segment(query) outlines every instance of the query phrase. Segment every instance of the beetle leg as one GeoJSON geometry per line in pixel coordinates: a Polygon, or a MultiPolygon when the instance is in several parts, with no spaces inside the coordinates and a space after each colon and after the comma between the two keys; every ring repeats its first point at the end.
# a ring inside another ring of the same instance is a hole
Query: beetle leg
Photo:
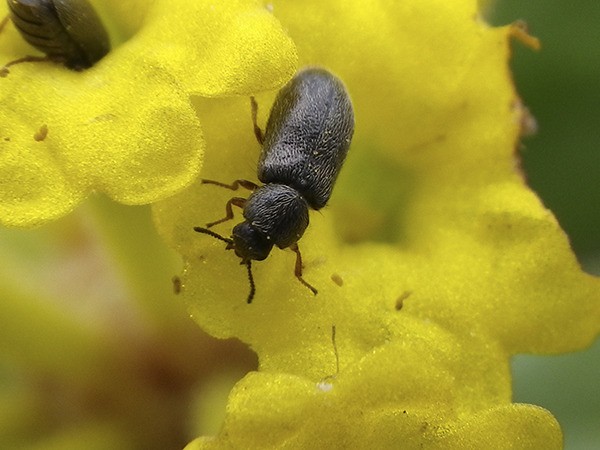
{"type": "Polygon", "coordinates": [[[254,132],[256,138],[260,145],[263,145],[264,141],[264,134],[258,125],[257,122],[258,105],[254,97],[252,96],[250,97],[251,105],[252,117],[254,132]]]}
{"type": "Polygon", "coordinates": [[[201,184],[210,184],[219,186],[228,189],[233,190],[237,190],[240,186],[251,191],[253,191],[258,188],[258,185],[248,180],[239,179],[234,181],[232,184],[228,184],[212,180],[201,179],[201,184]]]}
{"type": "Polygon", "coordinates": [[[52,59],[47,56],[26,56],[9,62],[0,68],[0,77],[6,77],[10,72],[8,68],[9,67],[14,65],[23,63],[28,62],[43,62],[52,61],[52,59]]]}
{"type": "Polygon", "coordinates": [[[0,23],[0,32],[2,32],[5,27],[10,19],[10,15],[7,15],[0,23]]]}
{"type": "Polygon", "coordinates": [[[205,224],[207,228],[211,228],[213,226],[224,222],[233,219],[234,215],[233,214],[232,205],[238,206],[243,209],[246,202],[246,198],[234,197],[229,200],[226,204],[226,216],[222,219],[213,222],[205,224]]]}
{"type": "Polygon", "coordinates": [[[318,291],[311,285],[302,278],[302,271],[303,267],[301,255],[298,245],[295,243],[290,246],[289,248],[296,253],[295,275],[301,283],[312,291],[315,296],[318,291]]]}

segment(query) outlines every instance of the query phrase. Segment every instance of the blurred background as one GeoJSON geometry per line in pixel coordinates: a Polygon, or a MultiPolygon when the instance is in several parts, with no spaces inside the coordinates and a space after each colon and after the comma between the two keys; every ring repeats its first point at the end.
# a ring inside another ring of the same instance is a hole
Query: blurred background
{"type": "MultiPolygon", "coordinates": [[[[497,0],[490,9],[487,19],[494,25],[506,24],[523,18],[529,26],[530,33],[541,39],[542,49],[537,53],[515,42],[512,66],[518,92],[537,120],[539,129],[536,135],[525,139],[521,152],[524,168],[530,185],[553,212],[568,235],[580,262],[587,272],[600,275],[600,26],[600,3],[596,0],[580,0],[574,3],[558,0],[497,0]]],[[[563,426],[566,450],[600,449],[600,340],[590,350],[564,356],[517,356],[513,362],[514,386],[514,401],[540,405],[550,410],[563,426]]]]}

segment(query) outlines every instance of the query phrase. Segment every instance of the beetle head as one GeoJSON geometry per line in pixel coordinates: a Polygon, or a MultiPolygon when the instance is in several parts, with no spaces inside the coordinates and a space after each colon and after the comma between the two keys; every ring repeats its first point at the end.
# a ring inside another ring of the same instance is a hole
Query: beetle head
{"type": "Polygon", "coordinates": [[[273,243],[262,233],[252,226],[249,222],[245,221],[235,226],[232,232],[232,243],[228,244],[227,248],[235,251],[236,255],[242,259],[242,263],[252,260],[256,260],[260,261],[266,259],[273,247],[273,243]]]}

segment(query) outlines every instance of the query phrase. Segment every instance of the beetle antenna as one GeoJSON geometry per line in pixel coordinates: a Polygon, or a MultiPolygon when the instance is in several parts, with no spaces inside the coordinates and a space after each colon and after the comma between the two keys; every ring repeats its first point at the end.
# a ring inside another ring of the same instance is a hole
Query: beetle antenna
{"type": "MultiPolygon", "coordinates": [[[[214,238],[224,242],[228,244],[227,249],[233,249],[233,240],[229,238],[226,238],[206,228],[198,227],[194,227],[194,231],[201,233],[206,234],[214,238]]],[[[242,264],[245,264],[247,268],[249,282],[250,284],[250,290],[249,294],[247,298],[247,303],[250,304],[254,298],[255,292],[255,285],[252,273],[251,266],[251,259],[246,261],[242,261],[242,264]]]]}
{"type": "Polygon", "coordinates": [[[252,301],[255,294],[255,286],[252,274],[251,267],[251,260],[247,260],[246,264],[248,273],[248,276],[250,284],[250,291],[247,299],[247,303],[250,304],[252,301]]]}
{"type": "Polygon", "coordinates": [[[226,238],[213,231],[206,228],[198,227],[194,227],[194,231],[201,233],[206,234],[214,238],[224,242],[228,244],[228,245],[232,245],[233,244],[233,240],[229,238],[226,238]]]}

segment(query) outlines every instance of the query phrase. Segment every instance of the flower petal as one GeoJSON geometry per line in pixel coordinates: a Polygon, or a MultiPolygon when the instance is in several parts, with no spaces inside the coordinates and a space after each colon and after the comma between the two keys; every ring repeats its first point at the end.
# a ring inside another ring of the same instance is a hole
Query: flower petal
{"type": "MultiPolygon", "coordinates": [[[[213,96],[235,95],[270,89],[283,83],[295,71],[296,55],[294,45],[270,13],[258,1],[244,0],[216,5],[209,1],[159,1],[134,8],[135,3],[117,2],[102,5],[101,12],[114,34],[114,50],[91,68],[82,72],[71,71],[56,63],[30,63],[13,66],[9,76],[0,80],[2,134],[0,142],[0,173],[4,176],[0,188],[0,223],[16,226],[31,226],[59,217],[72,209],[92,191],[103,191],[117,201],[130,204],[148,203],[168,196],[190,184],[199,172],[204,145],[200,124],[189,102],[190,92],[213,96]],[[110,15],[120,11],[126,18],[111,23],[110,15]],[[38,139],[38,130],[43,127],[48,130],[44,139],[38,139]]],[[[1,35],[4,48],[3,59],[10,61],[32,52],[10,23],[1,35]]]]}
{"type": "Polygon", "coordinates": [[[296,69],[297,57],[294,44],[271,13],[257,0],[240,0],[221,2],[195,0],[178,2],[168,1],[157,2],[148,19],[148,25],[143,28],[135,44],[136,51],[154,60],[164,61],[165,68],[179,80],[187,91],[204,96],[245,95],[279,87],[293,75],[296,69]],[[149,46],[147,41],[152,41],[155,45],[149,46]]]}
{"type": "MultiPolygon", "coordinates": [[[[196,440],[188,448],[210,448],[242,444],[252,446],[362,445],[449,448],[480,447],[490,443],[504,449],[522,443],[527,448],[560,447],[560,430],[549,413],[538,408],[511,404],[509,358],[518,351],[554,352],[578,349],[590,343],[600,330],[600,281],[581,272],[555,219],[523,182],[514,153],[524,113],[507,72],[511,35],[511,27],[491,28],[478,19],[476,1],[452,2],[316,2],[274,2],[274,12],[297,42],[301,64],[323,65],[342,77],[352,96],[356,113],[356,135],[330,205],[322,214],[311,214],[311,225],[300,242],[306,279],[320,291],[316,298],[294,278],[294,253],[275,250],[265,262],[253,264],[256,293],[252,306],[244,303],[249,287],[246,272],[223,242],[193,232],[193,227],[224,217],[224,203],[235,194],[211,185],[198,185],[154,207],[158,228],[185,258],[184,293],[195,321],[217,337],[237,336],[258,352],[261,372],[247,376],[231,394],[225,427],[215,440],[196,440]],[[333,325],[337,331],[335,342],[330,335],[333,325]]],[[[203,177],[226,182],[244,178],[253,180],[259,146],[253,142],[247,102],[198,100],[195,105],[206,128],[207,156],[203,177]]],[[[270,96],[259,96],[259,123],[264,123],[270,96]]],[[[232,223],[217,226],[214,230],[228,237],[232,223]]]]}

